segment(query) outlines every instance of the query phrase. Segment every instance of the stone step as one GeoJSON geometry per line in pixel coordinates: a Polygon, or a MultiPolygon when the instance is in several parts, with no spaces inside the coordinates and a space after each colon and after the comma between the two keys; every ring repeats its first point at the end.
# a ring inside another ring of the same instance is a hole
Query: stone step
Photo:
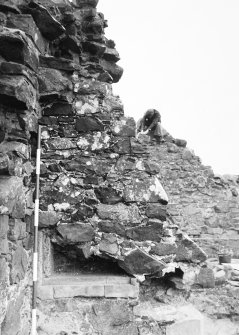
{"type": "Polygon", "coordinates": [[[135,279],[126,276],[102,275],[87,275],[75,276],[65,274],[63,275],[55,275],[43,280],[42,284],[38,288],[38,298],[42,300],[54,299],[67,298],[71,298],[79,296],[86,297],[94,297],[117,298],[137,298],[139,294],[139,286],[135,279]]]}
{"type": "Polygon", "coordinates": [[[131,282],[131,277],[126,276],[110,275],[103,275],[99,274],[95,275],[85,274],[76,275],[68,274],[62,274],[58,275],[53,275],[49,278],[45,278],[42,283],[44,285],[82,285],[82,283],[96,284],[101,283],[107,284],[109,283],[126,284],[130,284],[131,282]]]}

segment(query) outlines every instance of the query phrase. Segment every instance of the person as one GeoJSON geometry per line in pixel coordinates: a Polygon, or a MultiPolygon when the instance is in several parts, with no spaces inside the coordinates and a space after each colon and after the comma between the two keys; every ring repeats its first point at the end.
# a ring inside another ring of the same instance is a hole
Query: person
{"type": "Polygon", "coordinates": [[[159,112],[155,109],[148,109],[145,113],[143,117],[139,121],[136,128],[136,140],[140,134],[146,134],[150,136],[151,140],[155,139],[157,143],[161,143],[163,140],[163,129],[161,125],[161,116],[159,112]]]}

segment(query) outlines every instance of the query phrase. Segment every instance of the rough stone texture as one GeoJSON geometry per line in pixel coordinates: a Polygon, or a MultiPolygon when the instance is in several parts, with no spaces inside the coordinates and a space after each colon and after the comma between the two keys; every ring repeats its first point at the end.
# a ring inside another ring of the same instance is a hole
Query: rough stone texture
{"type": "MultiPolygon", "coordinates": [[[[131,118],[124,117],[123,106],[119,98],[113,95],[111,84],[121,78],[123,71],[117,63],[119,58],[114,42],[105,38],[104,29],[108,25],[102,13],[97,12],[97,0],[49,0],[37,1],[13,0],[9,1],[1,0],[0,5],[0,104],[0,322],[2,335],[29,335],[31,276],[32,262],[33,221],[35,178],[35,162],[38,121],[43,125],[42,134],[41,190],[39,226],[46,255],[42,258],[43,276],[50,276],[53,267],[52,252],[53,245],[68,256],[69,263],[74,259],[85,261],[92,257],[109,261],[120,266],[140,281],[145,281],[141,288],[141,296],[146,301],[154,290],[153,281],[148,287],[148,280],[164,277],[171,285],[164,298],[159,295],[155,306],[142,306],[143,312],[132,314],[132,307],[137,305],[136,301],[93,301],[64,298],[64,291],[58,288],[42,292],[43,299],[39,305],[38,334],[45,335],[82,334],[127,335],[187,333],[195,321],[191,316],[180,325],[179,319],[190,311],[176,307],[168,310],[164,303],[176,298],[177,290],[190,297],[191,302],[210,317],[229,319],[227,324],[233,335],[238,331],[236,324],[238,320],[238,268],[206,262],[206,254],[216,257],[223,247],[230,247],[233,257],[239,257],[239,228],[238,177],[228,176],[223,177],[215,176],[210,168],[202,165],[199,158],[186,147],[186,141],[167,135],[163,144],[154,145],[146,134],[135,139],[135,121],[131,118]],[[221,292],[221,285],[228,283],[228,292],[221,292]],[[55,293],[56,301],[46,302],[55,293]],[[210,294],[210,301],[204,298],[205,291],[210,294]],[[216,292],[216,288],[220,288],[219,297],[216,292]],[[192,291],[199,287],[201,291],[192,291]]],[[[104,295],[110,298],[129,295],[118,282],[105,288],[104,295]]],[[[139,290],[135,284],[129,299],[136,297],[139,290]]],[[[215,322],[211,328],[216,335],[219,325],[215,322]]],[[[86,297],[91,295],[82,290],[77,293],[86,297]]]]}

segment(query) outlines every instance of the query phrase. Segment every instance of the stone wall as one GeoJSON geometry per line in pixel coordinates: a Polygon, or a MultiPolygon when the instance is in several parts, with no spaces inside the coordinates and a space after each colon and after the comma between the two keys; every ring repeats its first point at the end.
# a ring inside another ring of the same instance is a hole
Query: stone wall
{"type": "MultiPolygon", "coordinates": [[[[232,248],[234,255],[238,257],[238,183],[236,178],[224,179],[215,176],[209,167],[203,166],[200,161],[185,145],[185,141],[174,139],[168,133],[163,144],[155,146],[146,135],[135,140],[135,119],[124,117],[122,101],[112,93],[112,84],[119,80],[123,72],[122,68],[118,65],[119,55],[112,40],[108,40],[103,33],[108,24],[102,13],[96,12],[97,0],[50,0],[38,1],[18,0],[0,2],[0,237],[0,322],[2,335],[30,334],[32,243],[35,179],[35,155],[38,124],[42,127],[42,152],[39,229],[44,237],[69,257],[87,260],[93,257],[108,259],[115,262],[129,274],[142,281],[150,277],[160,278],[180,267],[187,284],[207,287],[200,267],[206,260],[205,250],[209,256],[215,256],[223,244],[232,248]]],[[[78,334],[95,334],[101,332],[105,334],[165,334],[165,321],[147,318],[138,307],[132,314],[135,301],[118,303],[120,317],[115,314],[115,302],[71,300],[48,302],[39,300],[39,334],[62,334],[63,326],[59,321],[63,316],[69,318],[67,331],[81,328],[78,334]],[[49,323],[48,309],[53,308],[58,316],[49,323]],[[76,326],[70,326],[76,317],[80,320],[76,326]],[[110,314],[106,331],[101,330],[110,314]],[[54,322],[60,326],[55,330],[54,322]]],[[[143,300],[147,298],[147,290],[141,288],[143,300]]],[[[183,285],[181,276],[178,281],[183,285]]]]}

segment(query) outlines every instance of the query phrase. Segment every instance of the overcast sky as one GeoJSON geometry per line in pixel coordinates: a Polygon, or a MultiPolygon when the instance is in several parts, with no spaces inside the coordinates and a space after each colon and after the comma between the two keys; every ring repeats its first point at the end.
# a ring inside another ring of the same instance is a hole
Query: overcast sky
{"type": "Polygon", "coordinates": [[[124,74],[118,85],[114,83],[114,93],[120,95],[125,107],[125,114],[136,119],[140,118],[147,108],[156,108],[161,112],[163,126],[175,137],[187,140],[189,148],[194,150],[195,154],[201,157],[203,164],[212,166],[215,173],[228,174],[239,174],[239,41],[239,0],[147,0],[99,0],[98,11],[102,11],[108,21],[109,26],[106,30],[106,37],[114,40],[121,57],[119,63],[124,69],[124,74]]]}

